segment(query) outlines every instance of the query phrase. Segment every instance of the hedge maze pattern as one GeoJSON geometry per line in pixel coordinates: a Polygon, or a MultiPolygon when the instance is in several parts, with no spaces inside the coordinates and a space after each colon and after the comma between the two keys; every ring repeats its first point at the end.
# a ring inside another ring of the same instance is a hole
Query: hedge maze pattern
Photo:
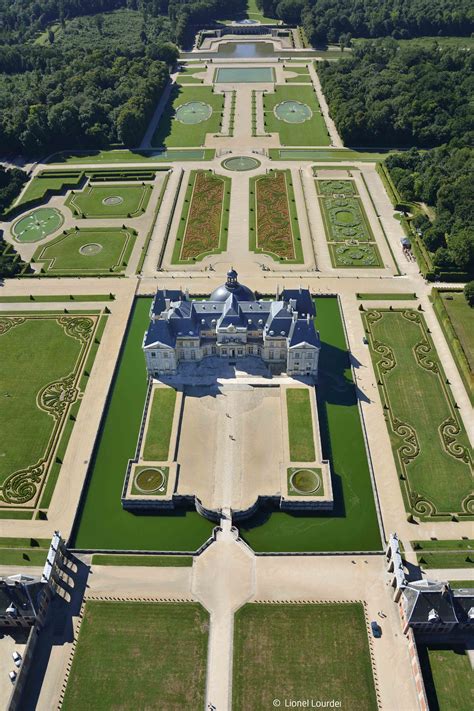
{"type": "Polygon", "coordinates": [[[12,506],[21,506],[29,503],[33,505],[45,483],[72,404],[76,402],[81,395],[80,380],[84,364],[98,320],[97,315],[85,316],[34,316],[0,318],[0,337],[30,319],[54,319],[62,328],[66,336],[80,341],[80,350],[73,371],[65,377],[45,384],[37,394],[36,401],[37,407],[50,415],[55,421],[42,457],[37,461],[8,475],[0,486],[0,503],[12,506]]]}
{"type": "Polygon", "coordinates": [[[321,210],[332,263],[334,267],[382,267],[383,263],[375,243],[375,239],[369,224],[354,181],[348,180],[315,180],[321,210]]]}
{"type": "Polygon", "coordinates": [[[363,317],[370,346],[387,424],[407,510],[421,520],[471,518],[474,514],[474,496],[472,492],[472,456],[464,427],[455,405],[423,317],[414,310],[378,310],[369,310],[363,317]]]}

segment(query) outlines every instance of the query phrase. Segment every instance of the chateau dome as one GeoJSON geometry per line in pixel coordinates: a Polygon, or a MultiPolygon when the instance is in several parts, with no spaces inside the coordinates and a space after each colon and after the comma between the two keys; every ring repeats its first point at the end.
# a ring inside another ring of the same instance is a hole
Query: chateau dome
{"type": "Polygon", "coordinates": [[[210,302],[225,302],[231,294],[237,299],[241,301],[255,301],[256,299],[254,292],[251,289],[244,285],[239,283],[237,272],[232,268],[227,273],[227,281],[222,285],[215,289],[210,296],[210,302]]]}

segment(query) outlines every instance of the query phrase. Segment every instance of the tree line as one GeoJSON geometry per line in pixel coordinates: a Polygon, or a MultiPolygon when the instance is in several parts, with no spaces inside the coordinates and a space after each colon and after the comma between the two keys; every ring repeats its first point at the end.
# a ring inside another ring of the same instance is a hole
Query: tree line
{"type": "Polygon", "coordinates": [[[457,139],[448,144],[426,151],[420,151],[414,148],[409,151],[388,156],[385,163],[393,182],[404,200],[423,202],[435,208],[435,219],[431,222],[425,214],[420,213],[413,220],[413,225],[431,254],[433,264],[441,271],[454,271],[459,270],[474,276],[474,149],[468,145],[467,137],[463,140],[457,139]]]}
{"type": "Polygon", "coordinates": [[[472,74],[474,59],[470,52],[456,48],[424,47],[418,45],[400,46],[393,40],[376,40],[359,43],[348,58],[337,62],[317,64],[323,90],[328,101],[331,114],[343,139],[347,145],[383,147],[430,147],[449,142],[452,138],[461,137],[474,128],[470,102],[472,98],[472,74]]]}
{"type": "Polygon", "coordinates": [[[400,40],[415,37],[441,35],[468,36],[474,31],[474,13],[470,0],[401,0],[257,0],[257,5],[265,15],[278,18],[288,23],[302,24],[309,41],[316,45],[338,42],[342,36],[350,35],[360,38],[374,38],[391,36],[400,40]]]}

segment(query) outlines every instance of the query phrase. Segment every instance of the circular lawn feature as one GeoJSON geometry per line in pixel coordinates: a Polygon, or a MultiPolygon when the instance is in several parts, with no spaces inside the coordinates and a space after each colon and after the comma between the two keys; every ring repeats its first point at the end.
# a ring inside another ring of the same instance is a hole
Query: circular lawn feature
{"type": "Polygon", "coordinates": [[[122,204],[124,201],[123,197],[114,195],[112,195],[107,197],[102,200],[102,204],[106,206],[114,206],[122,204]]]}
{"type": "Polygon", "coordinates": [[[191,125],[200,123],[209,119],[212,114],[212,107],[208,104],[198,101],[192,101],[179,106],[176,110],[175,117],[180,123],[191,125]]]}
{"type": "Polygon", "coordinates": [[[335,214],[336,223],[342,225],[353,225],[358,224],[359,221],[353,212],[349,210],[342,210],[340,209],[335,211],[334,216],[335,214]]]}
{"type": "Polygon", "coordinates": [[[300,469],[292,472],[290,479],[290,483],[294,490],[302,495],[313,494],[318,491],[321,486],[321,479],[318,473],[309,469],[300,469]]]}
{"type": "Polygon", "coordinates": [[[290,100],[282,102],[275,106],[274,111],[276,117],[280,120],[290,123],[299,124],[311,119],[313,113],[311,109],[308,105],[298,101],[290,100]]]}
{"type": "Polygon", "coordinates": [[[162,471],[163,470],[152,468],[148,468],[139,472],[135,477],[135,485],[142,493],[153,493],[160,489],[165,482],[165,476],[162,471]]]}
{"type": "Polygon", "coordinates": [[[22,243],[30,243],[39,241],[47,237],[55,232],[62,226],[64,219],[60,211],[55,208],[38,208],[29,214],[21,218],[13,225],[12,232],[16,241],[22,243]]]}
{"type": "Polygon", "coordinates": [[[253,170],[257,168],[261,165],[260,161],[252,157],[239,156],[230,158],[223,161],[221,165],[226,169],[230,171],[246,171],[253,170]]]}
{"type": "Polygon", "coordinates": [[[88,256],[92,256],[97,254],[102,251],[103,247],[97,243],[90,243],[84,245],[80,247],[79,252],[81,255],[88,256]]]}

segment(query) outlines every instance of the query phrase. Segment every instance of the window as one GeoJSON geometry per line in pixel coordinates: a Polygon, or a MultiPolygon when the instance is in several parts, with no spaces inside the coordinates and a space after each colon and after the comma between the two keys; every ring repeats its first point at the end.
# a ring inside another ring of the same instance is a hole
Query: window
{"type": "Polygon", "coordinates": [[[217,350],[218,349],[214,346],[212,346],[211,348],[211,352],[214,356],[216,354],[217,350]]]}
{"type": "Polygon", "coordinates": [[[227,355],[227,350],[228,349],[224,348],[222,350],[222,355],[227,355]]]}
{"type": "Polygon", "coordinates": [[[249,355],[252,355],[253,353],[253,346],[249,346],[248,351],[249,355]]]}
{"type": "Polygon", "coordinates": [[[273,360],[274,356],[274,353],[272,349],[270,352],[269,350],[269,359],[272,360],[273,360]]]}
{"type": "Polygon", "coordinates": [[[151,357],[154,358],[156,357],[156,353],[155,352],[151,352],[151,357]]]}
{"type": "Polygon", "coordinates": [[[194,350],[192,350],[191,353],[191,360],[195,360],[196,358],[196,354],[194,350]]]}
{"type": "Polygon", "coordinates": [[[237,351],[238,355],[242,356],[243,354],[243,350],[239,348],[237,351]]]}
{"type": "Polygon", "coordinates": [[[169,354],[166,352],[164,352],[163,355],[164,359],[168,359],[169,358],[169,354]]]}

